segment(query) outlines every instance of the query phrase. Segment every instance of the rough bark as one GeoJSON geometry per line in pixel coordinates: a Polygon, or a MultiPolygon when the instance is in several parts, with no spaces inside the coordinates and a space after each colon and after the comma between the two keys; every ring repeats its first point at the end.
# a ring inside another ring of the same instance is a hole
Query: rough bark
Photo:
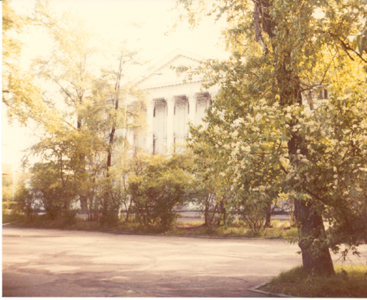
{"type": "Polygon", "coordinates": [[[322,216],[311,203],[308,204],[304,201],[296,199],[294,202],[295,204],[295,216],[297,221],[299,233],[299,246],[301,249],[302,254],[303,268],[309,273],[314,273],[329,276],[334,274],[333,264],[329,250],[327,246],[320,247],[319,244],[317,247],[313,247],[313,241],[325,238],[325,233],[322,216]]]}
{"type": "Polygon", "coordinates": [[[264,51],[264,54],[267,55],[269,50],[268,49],[264,42],[262,35],[260,24],[260,3],[255,3],[254,12],[254,19],[255,31],[255,35],[256,41],[260,44],[264,51]]]}

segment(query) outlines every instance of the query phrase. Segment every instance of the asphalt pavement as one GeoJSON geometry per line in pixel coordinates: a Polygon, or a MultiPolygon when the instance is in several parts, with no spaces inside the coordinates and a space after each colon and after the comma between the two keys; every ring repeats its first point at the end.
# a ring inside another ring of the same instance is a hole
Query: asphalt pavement
{"type": "Polygon", "coordinates": [[[301,264],[301,257],[297,253],[298,247],[281,240],[243,239],[219,239],[134,235],[122,235],[94,232],[9,228],[3,227],[3,296],[8,297],[214,297],[263,297],[263,295],[246,290],[267,281],[281,272],[301,264]]]}

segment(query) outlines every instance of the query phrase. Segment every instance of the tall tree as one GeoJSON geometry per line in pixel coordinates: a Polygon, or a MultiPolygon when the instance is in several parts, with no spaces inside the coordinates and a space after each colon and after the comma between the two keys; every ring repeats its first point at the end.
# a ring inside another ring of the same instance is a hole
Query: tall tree
{"type": "MultiPolygon", "coordinates": [[[[342,199],[331,203],[334,198],[333,185],[322,180],[323,189],[327,191],[327,197],[313,192],[313,183],[298,176],[305,171],[305,161],[311,159],[309,144],[313,145],[312,140],[306,133],[311,128],[304,123],[305,115],[314,117],[307,120],[315,127],[321,126],[316,124],[321,118],[316,119],[314,114],[309,114],[303,105],[309,100],[310,112],[314,107],[314,90],[327,85],[335,98],[342,95],[349,98],[349,102],[357,104],[366,100],[356,87],[349,84],[341,87],[339,79],[348,72],[357,72],[359,76],[359,84],[365,86],[365,75],[357,69],[350,68],[351,61],[366,62],[362,53],[356,52],[348,37],[358,32],[366,15],[366,5],[359,1],[352,0],[338,1],[329,0],[321,1],[270,1],[266,0],[248,1],[243,0],[231,1],[213,1],[210,8],[202,1],[179,0],[178,4],[191,23],[195,24],[199,11],[226,18],[228,26],[223,35],[228,47],[232,52],[232,58],[227,62],[220,63],[211,61],[206,65],[215,72],[206,71],[212,83],[221,83],[222,91],[219,96],[217,117],[208,117],[209,124],[215,125],[215,120],[222,115],[222,121],[228,125],[219,131],[228,139],[224,144],[228,166],[227,173],[232,172],[233,185],[247,190],[265,190],[264,180],[268,177],[273,185],[280,170],[283,174],[286,191],[293,197],[299,233],[299,245],[302,251],[303,265],[306,270],[328,275],[334,273],[333,267],[328,248],[332,246],[326,235],[323,222],[328,207],[333,207],[334,219],[341,206],[349,205],[342,199]],[[254,175],[259,175],[260,181],[252,180],[254,175]]],[[[354,153],[355,158],[365,167],[366,162],[361,153],[354,153]]],[[[329,168],[325,165],[322,171],[328,174],[329,168]]],[[[331,100],[327,107],[334,105],[331,100]]],[[[359,118],[356,114],[350,119],[359,118]]],[[[363,139],[359,144],[364,146],[363,139]]],[[[321,113],[321,107],[316,112],[321,113]]]]}
{"type": "MultiPolygon", "coordinates": [[[[41,26],[46,29],[54,42],[54,47],[52,53],[48,57],[35,59],[33,66],[38,72],[38,77],[46,80],[59,90],[63,101],[61,102],[45,94],[44,97],[48,97],[47,102],[52,106],[62,122],[53,132],[48,132],[52,135],[63,135],[68,132],[77,131],[80,138],[79,144],[81,149],[83,148],[82,143],[88,141],[82,137],[86,134],[89,135],[91,129],[84,126],[87,119],[92,118],[99,110],[89,108],[93,105],[93,100],[87,97],[91,93],[93,81],[93,75],[92,64],[88,62],[95,51],[91,46],[91,37],[82,20],[73,15],[69,12],[65,12],[61,17],[57,16],[51,9],[48,1],[38,1],[36,7],[35,21],[41,26]]],[[[79,194],[82,211],[86,213],[87,209],[86,186],[82,183],[86,182],[87,175],[86,168],[86,153],[81,151],[74,158],[76,176],[80,182],[79,187],[79,194]]]]}
{"type": "MultiPolygon", "coordinates": [[[[43,134],[42,140],[31,148],[31,154],[40,156],[44,165],[54,169],[55,163],[68,173],[72,174],[73,183],[84,213],[91,207],[100,209],[93,199],[99,198],[92,191],[103,189],[105,193],[103,197],[112,193],[115,178],[109,174],[113,163],[113,151],[117,152],[121,140],[125,141],[123,151],[127,151],[128,147],[125,138],[117,134],[118,130],[137,130],[143,127],[144,102],[142,93],[123,83],[123,77],[127,71],[126,66],[133,62],[134,51],[126,51],[126,44],[119,53],[116,66],[101,71],[92,59],[95,54],[99,54],[95,48],[91,46],[93,42],[91,33],[86,28],[82,20],[70,12],[65,12],[61,15],[54,12],[51,3],[46,0],[38,0],[35,7],[35,13],[32,22],[46,31],[54,42],[52,52],[33,61],[32,70],[39,82],[39,88],[24,83],[26,78],[13,71],[18,69],[15,58],[20,50],[14,47],[16,40],[6,39],[5,56],[7,60],[9,82],[8,97],[2,99],[11,108],[10,113],[14,114],[24,123],[30,119],[36,122],[43,134]],[[105,182],[99,179],[106,177],[105,182]],[[14,82],[15,75],[19,75],[14,82]]],[[[18,28],[18,18],[10,8],[6,5],[5,14],[6,31],[13,27],[18,28]]],[[[113,196],[105,198],[104,207],[108,207],[112,201],[113,196]]],[[[117,217],[118,205],[114,207],[117,217]]]]}
{"type": "Polygon", "coordinates": [[[115,190],[114,185],[120,181],[113,176],[115,172],[111,171],[114,162],[117,162],[120,155],[113,155],[120,151],[122,155],[132,146],[128,144],[128,135],[133,134],[135,138],[144,127],[145,123],[144,116],[145,109],[144,93],[136,88],[132,85],[126,82],[125,77],[128,67],[136,62],[136,51],[129,51],[125,42],[119,50],[115,60],[115,65],[102,69],[102,76],[94,84],[92,98],[101,105],[101,110],[104,117],[100,122],[101,128],[105,135],[104,139],[106,144],[106,160],[104,173],[106,178],[105,183],[105,191],[102,202],[102,223],[107,223],[113,220],[117,220],[120,203],[113,200],[113,195],[115,190]]]}
{"type": "Polygon", "coordinates": [[[3,61],[2,70],[2,101],[7,107],[7,112],[11,121],[14,119],[18,120],[22,125],[26,125],[29,119],[34,119],[38,121],[48,119],[52,123],[47,106],[43,103],[40,90],[34,83],[34,79],[31,73],[26,71],[21,67],[19,59],[22,51],[22,43],[19,36],[30,24],[30,20],[16,14],[12,8],[8,0],[2,2],[3,11],[2,54],[3,61]]]}

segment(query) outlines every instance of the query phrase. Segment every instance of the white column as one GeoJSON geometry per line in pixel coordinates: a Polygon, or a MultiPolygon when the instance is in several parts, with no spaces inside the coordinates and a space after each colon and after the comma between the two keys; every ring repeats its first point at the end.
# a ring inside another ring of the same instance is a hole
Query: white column
{"type": "Polygon", "coordinates": [[[147,130],[146,147],[145,151],[150,154],[152,153],[153,143],[153,112],[155,105],[154,100],[150,100],[147,104],[147,119],[146,117],[147,123],[147,130]]]}
{"type": "Polygon", "coordinates": [[[174,132],[174,126],[173,122],[174,114],[175,98],[174,96],[170,96],[166,98],[168,112],[167,123],[167,152],[169,153],[173,152],[174,132]]]}
{"type": "Polygon", "coordinates": [[[187,97],[189,101],[189,110],[188,121],[195,125],[196,107],[196,98],[195,94],[189,94],[191,95],[187,95],[187,97]]]}

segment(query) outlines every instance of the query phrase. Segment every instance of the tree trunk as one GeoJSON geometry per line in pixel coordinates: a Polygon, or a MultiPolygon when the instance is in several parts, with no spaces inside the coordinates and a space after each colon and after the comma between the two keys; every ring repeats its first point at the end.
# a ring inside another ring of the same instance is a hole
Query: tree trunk
{"type": "MultiPolygon", "coordinates": [[[[105,192],[105,199],[103,207],[103,217],[107,219],[103,221],[105,222],[109,219],[117,217],[118,218],[118,212],[119,208],[117,208],[115,203],[112,203],[112,198],[110,194],[110,190],[105,192]],[[117,216],[115,215],[117,210],[117,216]]],[[[110,176],[110,169],[112,165],[112,154],[113,150],[115,133],[116,129],[116,120],[114,120],[109,135],[109,139],[107,152],[106,171],[106,177],[109,178],[110,176]]],[[[119,72],[116,80],[115,89],[114,109],[116,113],[119,108],[119,98],[120,86],[122,62],[120,58],[119,72]]]]}
{"type": "Polygon", "coordinates": [[[209,206],[210,204],[209,199],[209,195],[208,195],[206,200],[205,201],[205,211],[204,209],[205,226],[209,226],[209,206]]]}
{"type": "MultiPolygon", "coordinates": [[[[82,214],[86,214],[88,213],[87,196],[83,195],[83,191],[79,196],[80,201],[81,211],[82,214]]],[[[82,176],[85,174],[85,158],[84,154],[80,154],[79,157],[80,162],[81,166],[80,165],[79,175],[82,176]]],[[[77,130],[80,131],[82,127],[82,122],[80,117],[78,115],[77,126],[77,130]]],[[[82,103],[82,99],[81,98],[80,103],[82,103]]]]}
{"type": "MultiPolygon", "coordinates": [[[[320,238],[324,238],[325,232],[323,222],[322,215],[313,202],[306,203],[306,200],[295,199],[295,216],[300,238],[299,243],[302,253],[303,266],[306,271],[322,275],[330,275],[334,273],[333,263],[331,259],[330,253],[327,245],[317,244],[317,252],[315,247],[310,246],[320,238]]],[[[277,80],[280,87],[281,103],[284,106],[290,105],[295,102],[302,106],[302,99],[300,82],[298,76],[293,74],[286,69],[285,63],[282,67],[282,76],[279,76],[277,80]]],[[[297,167],[298,162],[297,155],[298,151],[303,155],[307,156],[308,151],[304,144],[303,138],[294,132],[288,142],[288,151],[291,165],[297,167]]],[[[294,120],[289,123],[290,128],[290,132],[293,132],[292,128],[297,124],[297,120],[294,120]]],[[[298,191],[306,193],[301,186],[298,191]]]]}
{"type": "Polygon", "coordinates": [[[127,208],[126,213],[125,222],[128,223],[129,221],[130,212],[130,208],[127,208]]]}
{"type": "Polygon", "coordinates": [[[270,228],[272,227],[271,224],[271,215],[272,211],[271,209],[271,205],[270,203],[268,207],[266,207],[266,212],[265,210],[266,216],[266,218],[264,227],[266,228],[270,228]]]}
{"type": "MultiPolygon", "coordinates": [[[[294,210],[299,236],[299,247],[301,248],[303,265],[304,270],[309,273],[313,272],[313,273],[321,275],[326,275],[328,276],[334,274],[333,262],[332,262],[328,246],[320,244],[312,246],[315,241],[325,239],[325,231],[321,212],[317,208],[315,204],[311,202],[306,202],[305,200],[295,199],[294,202],[294,210]]],[[[307,154],[307,150],[300,146],[302,141],[301,137],[294,135],[288,143],[288,150],[291,157],[291,164],[297,164],[297,160],[293,157],[299,149],[302,154],[307,154]]]]}
{"type": "Polygon", "coordinates": [[[297,221],[299,234],[299,247],[301,248],[303,265],[304,270],[309,273],[313,272],[317,274],[329,276],[335,273],[334,271],[333,264],[329,250],[327,246],[323,246],[317,245],[317,248],[312,246],[313,242],[316,240],[325,238],[325,231],[322,216],[313,205],[309,203],[308,205],[303,201],[297,199],[294,201],[295,205],[295,216],[297,221]]]}
{"type": "Polygon", "coordinates": [[[225,225],[227,222],[227,212],[224,204],[224,200],[221,200],[215,207],[214,211],[214,215],[216,211],[218,212],[217,225],[218,226],[220,226],[221,221],[223,221],[223,225],[225,225]]]}

